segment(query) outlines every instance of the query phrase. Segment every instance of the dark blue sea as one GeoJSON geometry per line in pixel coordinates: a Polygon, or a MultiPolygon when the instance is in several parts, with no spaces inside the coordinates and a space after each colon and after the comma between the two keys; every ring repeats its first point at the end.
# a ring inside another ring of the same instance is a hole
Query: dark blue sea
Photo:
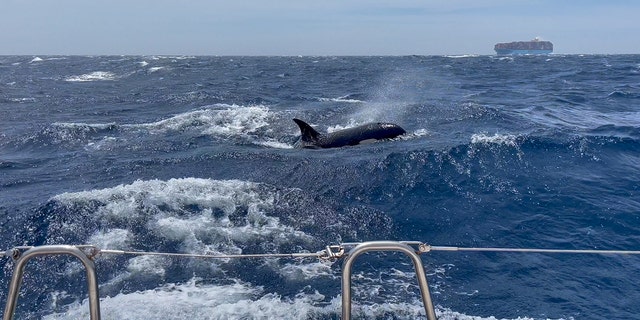
{"type": "MultiPolygon", "coordinates": [[[[0,56],[0,251],[23,245],[91,244],[103,249],[204,254],[228,254],[318,252],[328,245],[375,240],[419,241],[435,246],[622,250],[640,250],[640,55],[552,55],[544,56],[269,57],[108,56],[0,56]],[[377,121],[397,123],[408,133],[392,140],[340,148],[316,150],[293,148],[300,131],[291,118],[301,118],[323,133],[377,121]]],[[[341,260],[330,262],[313,259],[204,259],[104,254],[96,258],[103,319],[339,319],[341,260]]],[[[458,252],[434,251],[421,255],[439,319],[636,319],[640,311],[640,257],[634,255],[592,254],[458,252]]],[[[354,317],[358,319],[425,319],[412,265],[403,255],[389,252],[359,257],[354,270],[354,317]]],[[[28,265],[16,314],[19,319],[87,319],[88,307],[85,272],[80,263],[65,257],[39,258],[28,265]]],[[[13,261],[5,256],[0,284],[0,305],[5,305],[13,261]]]]}

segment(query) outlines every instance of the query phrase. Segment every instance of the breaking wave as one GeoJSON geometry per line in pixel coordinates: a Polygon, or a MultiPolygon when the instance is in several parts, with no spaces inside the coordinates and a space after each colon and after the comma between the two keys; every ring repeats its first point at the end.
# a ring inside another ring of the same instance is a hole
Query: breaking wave
{"type": "Polygon", "coordinates": [[[72,76],[65,78],[65,81],[70,82],[81,82],[102,81],[112,81],[117,79],[117,77],[114,73],[106,71],[95,71],[90,73],[74,76],[72,76]]]}

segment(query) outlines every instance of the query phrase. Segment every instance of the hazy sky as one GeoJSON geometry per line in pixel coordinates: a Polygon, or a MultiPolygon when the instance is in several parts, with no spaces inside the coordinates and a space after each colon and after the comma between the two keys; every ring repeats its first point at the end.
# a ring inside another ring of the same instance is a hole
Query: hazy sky
{"type": "Polygon", "coordinates": [[[494,43],[531,39],[537,36],[554,43],[555,53],[640,53],[640,1],[634,0],[326,0],[307,1],[303,0],[226,0],[2,0],[0,7],[0,54],[27,54],[31,55],[62,54],[96,55],[103,54],[254,55],[408,55],[493,54],[494,43]]]}

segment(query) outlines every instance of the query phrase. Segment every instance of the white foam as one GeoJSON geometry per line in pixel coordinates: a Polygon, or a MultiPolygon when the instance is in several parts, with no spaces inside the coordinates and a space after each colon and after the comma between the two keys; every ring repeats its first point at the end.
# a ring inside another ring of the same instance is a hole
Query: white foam
{"type": "Polygon", "coordinates": [[[410,140],[423,137],[430,135],[430,132],[426,129],[418,129],[414,131],[413,132],[402,135],[397,138],[397,139],[404,140],[410,140]]]}
{"type": "MultiPolygon", "coordinates": [[[[436,308],[436,315],[439,320],[508,320],[505,318],[497,318],[493,316],[485,317],[473,316],[467,315],[457,312],[451,310],[446,308],[436,308]]],[[[512,320],[534,320],[534,318],[524,317],[517,317],[512,320]]],[[[547,318],[547,320],[552,320],[548,318],[547,318]]],[[[563,320],[562,318],[557,320],[563,320]]]]}
{"type": "MultiPolygon", "coordinates": [[[[62,206],[92,206],[91,224],[104,225],[91,239],[103,244],[115,244],[113,238],[117,235],[125,235],[121,229],[135,223],[144,227],[140,232],[151,233],[158,237],[167,241],[180,243],[181,250],[191,253],[201,253],[214,254],[218,253],[233,254],[241,253],[246,244],[267,243],[278,246],[293,241],[310,242],[312,237],[290,226],[283,225],[278,218],[267,215],[264,210],[271,210],[274,205],[275,190],[261,188],[258,183],[235,180],[215,180],[191,178],[164,180],[139,181],[130,184],[104,189],[62,194],[53,198],[62,206]],[[232,223],[229,217],[237,213],[238,208],[242,211],[241,220],[232,223]]],[[[89,222],[85,219],[80,221],[70,221],[61,226],[62,232],[73,233],[89,222]]],[[[126,246],[134,235],[127,234],[121,244],[126,246]]]]}
{"type": "MultiPolygon", "coordinates": [[[[90,135],[98,132],[118,128],[115,123],[96,124],[78,123],[64,123],[56,122],[51,124],[52,129],[46,132],[56,143],[71,142],[76,142],[85,139],[90,135]]],[[[101,142],[98,142],[98,146],[110,142],[108,137],[104,137],[101,142]]],[[[93,148],[97,146],[91,144],[86,147],[93,148]]]]}
{"type": "MultiPolygon", "coordinates": [[[[497,133],[492,136],[490,136],[484,133],[479,134],[473,134],[471,138],[471,143],[472,147],[469,149],[468,154],[472,158],[479,149],[478,146],[483,146],[491,148],[491,146],[503,146],[515,148],[514,149],[518,157],[521,161],[524,155],[518,142],[518,136],[511,134],[499,134],[497,133]]],[[[469,172],[467,167],[466,174],[470,173],[469,172]]],[[[497,186],[501,189],[505,186],[497,186]]]]}
{"type": "MultiPolygon", "coordinates": [[[[93,243],[100,248],[138,251],[142,249],[156,251],[216,255],[242,254],[245,248],[252,248],[263,253],[289,251],[292,243],[305,247],[314,245],[316,241],[314,237],[283,223],[279,219],[268,214],[273,208],[277,190],[257,183],[235,180],[217,180],[185,178],[183,179],[136,181],[131,184],[104,189],[61,194],[53,198],[59,208],[69,207],[73,210],[91,211],[91,214],[75,220],[69,219],[52,227],[57,232],[49,236],[60,241],[72,236],[79,243],[93,243]],[[82,240],[82,232],[88,225],[98,229],[82,240]],[[154,243],[135,243],[152,235],[154,243]]],[[[137,282],[139,277],[163,280],[169,268],[176,268],[175,263],[185,263],[160,257],[137,256],[129,259],[127,268],[107,279],[103,285],[117,291],[127,281],[137,282]]],[[[231,259],[210,259],[189,262],[191,270],[208,273],[216,272],[229,263],[231,259]]],[[[292,266],[286,267],[289,273],[302,273],[310,277],[313,272],[321,274],[321,266],[306,266],[301,264],[299,272],[292,266]]],[[[275,260],[269,266],[275,274],[286,261],[275,260]]],[[[73,268],[72,272],[76,275],[82,272],[81,268],[73,268]]]]}
{"type": "Polygon", "coordinates": [[[494,144],[512,146],[514,147],[517,146],[517,136],[510,134],[497,134],[497,133],[492,136],[490,136],[484,133],[478,134],[473,134],[471,138],[471,143],[476,144],[494,144]]]}
{"type": "Polygon", "coordinates": [[[53,122],[52,126],[61,128],[79,130],[85,131],[98,130],[105,130],[114,128],[117,126],[116,123],[91,124],[87,123],[71,123],[57,122],[53,122]]]}
{"type": "Polygon", "coordinates": [[[101,81],[109,81],[116,80],[117,77],[114,73],[106,71],[95,71],[90,73],[74,76],[67,77],[64,81],[73,82],[80,82],[101,81]]]}
{"type": "Polygon", "coordinates": [[[104,137],[98,141],[92,142],[87,143],[85,150],[90,151],[101,150],[105,150],[109,151],[116,147],[120,146],[124,144],[124,141],[114,137],[106,136],[104,137]]]}
{"type": "MultiPolygon", "coordinates": [[[[32,97],[28,97],[30,98],[11,98],[8,100],[12,102],[23,103],[36,102],[36,99],[32,97]]],[[[10,83],[7,85],[11,85],[15,84],[15,82],[14,83],[10,83]]]]}
{"type": "Polygon", "coordinates": [[[151,56],[150,59],[155,60],[172,60],[172,62],[183,60],[193,59],[197,58],[194,56],[151,56]]]}
{"type": "Polygon", "coordinates": [[[279,274],[289,280],[294,280],[298,281],[307,280],[319,277],[328,277],[332,279],[336,279],[336,278],[331,269],[332,262],[322,261],[317,262],[304,264],[297,264],[287,263],[283,266],[276,269],[279,274]]]}
{"type": "Polygon", "coordinates": [[[479,55],[477,54],[464,54],[460,55],[448,55],[444,57],[457,59],[460,58],[470,58],[479,57],[479,55]]]}
{"type": "Polygon", "coordinates": [[[135,127],[140,127],[145,128],[157,133],[169,131],[180,131],[194,129],[200,130],[204,134],[230,136],[246,135],[268,125],[268,120],[272,115],[267,107],[261,105],[255,106],[217,105],[213,108],[210,108],[188,112],[176,115],[170,118],[151,123],[130,126],[135,127]]]}
{"type": "Polygon", "coordinates": [[[165,276],[166,269],[169,265],[165,257],[157,256],[150,256],[144,255],[135,257],[129,260],[127,267],[127,271],[128,271],[132,274],[144,274],[145,276],[152,275],[163,277],[165,276]]]}
{"type": "MultiPolygon", "coordinates": [[[[158,288],[108,297],[101,299],[101,315],[103,319],[247,319],[289,319],[334,318],[340,314],[341,296],[333,297],[328,303],[324,302],[325,296],[317,292],[298,293],[294,298],[284,298],[276,294],[265,292],[262,288],[241,282],[225,285],[204,284],[201,279],[195,278],[184,284],[168,284],[158,288]]],[[[368,319],[385,317],[391,314],[398,319],[426,319],[421,301],[415,300],[410,302],[394,303],[357,303],[352,306],[353,317],[368,319]]],[[[85,319],[89,317],[88,300],[70,305],[66,312],[47,315],[42,319],[85,319]]],[[[494,316],[484,317],[467,315],[437,306],[435,315],[441,320],[499,320],[494,316]]],[[[527,317],[518,317],[513,320],[534,320],[527,317]]],[[[64,293],[59,294],[64,297],[64,293]]]]}
{"type": "Polygon", "coordinates": [[[257,144],[271,148],[280,149],[293,149],[295,145],[289,144],[272,139],[269,139],[265,141],[258,141],[256,142],[257,144]]]}
{"type": "MultiPolygon", "coordinates": [[[[145,319],[246,319],[286,319],[334,318],[340,314],[341,300],[339,296],[332,299],[329,304],[321,303],[325,297],[317,292],[298,294],[294,299],[286,299],[272,293],[265,293],[263,289],[239,282],[233,284],[221,286],[201,284],[199,279],[194,279],[184,284],[169,284],[159,288],[114,296],[101,299],[101,318],[106,319],[128,319],[132,320],[145,319]]],[[[352,313],[354,318],[370,319],[379,318],[393,314],[395,319],[426,319],[421,301],[417,300],[409,303],[353,304],[352,313]]],[[[81,303],[73,303],[65,313],[55,313],[42,317],[49,320],[89,319],[88,300],[81,303]]],[[[485,317],[466,315],[446,308],[438,307],[435,309],[438,320],[508,320],[491,316],[485,317]]],[[[528,317],[517,317],[512,320],[534,320],[528,317]]],[[[62,299],[67,293],[57,293],[62,299]]]]}
{"type": "MultiPolygon", "coordinates": [[[[317,301],[321,301],[325,297],[317,293],[299,295],[293,299],[285,299],[275,294],[263,292],[262,288],[239,282],[228,285],[218,285],[202,284],[199,279],[194,279],[184,284],[168,284],[159,288],[126,294],[119,294],[113,297],[108,297],[101,300],[101,315],[103,319],[232,319],[306,319],[318,314],[326,314],[335,310],[335,306],[323,307],[313,306],[317,301]]],[[[43,319],[85,319],[89,318],[88,301],[86,300],[81,303],[76,303],[70,306],[66,312],[47,315],[43,319]]]]}
{"type": "Polygon", "coordinates": [[[425,136],[429,134],[428,130],[426,129],[418,129],[413,132],[414,137],[415,136],[425,136]]]}
{"type": "Polygon", "coordinates": [[[514,57],[510,56],[500,56],[496,58],[492,58],[492,59],[496,59],[500,61],[505,61],[509,62],[514,61],[514,57]]]}
{"type": "Polygon", "coordinates": [[[350,99],[348,94],[347,96],[344,96],[336,98],[319,98],[317,99],[321,102],[334,102],[353,103],[363,103],[364,101],[356,99],[350,99]]]}
{"type": "Polygon", "coordinates": [[[97,231],[94,235],[89,238],[88,243],[96,246],[100,248],[108,249],[115,248],[122,249],[129,248],[128,241],[129,243],[131,234],[128,230],[124,229],[117,228],[105,231],[101,230],[97,231]]]}
{"type": "MultiPolygon", "coordinates": [[[[283,245],[287,247],[315,243],[311,236],[281,222],[278,218],[269,215],[279,197],[277,190],[266,185],[246,181],[185,178],[181,179],[137,181],[130,184],[103,189],[62,194],[54,197],[58,207],[71,206],[76,210],[91,210],[91,215],[85,215],[78,221],[67,219],[51,229],[76,234],[88,225],[98,227],[88,238],[93,244],[114,249],[136,249],[139,245],[132,241],[151,233],[161,250],[163,243],[170,243],[181,252],[198,253],[243,253],[243,248],[264,244],[262,253],[268,253],[283,245]]],[[[340,273],[327,262],[317,261],[293,261],[286,259],[264,259],[262,265],[288,282],[301,283],[299,291],[285,297],[273,292],[267,292],[259,285],[228,277],[229,282],[213,284],[214,278],[209,278],[208,283],[195,277],[186,283],[170,283],[123,294],[122,285],[129,281],[141,283],[135,279],[154,279],[150,283],[164,280],[175,267],[173,259],[159,256],[137,256],[128,260],[125,268],[100,285],[112,296],[101,299],[102,315],[104,319],[186,319],[285,319],[330,318],[340,314],[340,296],[326,297],[304,281],[336,281],[340,273]]],[[[390,270],[376,270],[355,273],[354,297],[359,302],[354,307],[354,316],[362,318],[373,318],[393,314],[399,319],[424,318],[424,309],[419,301],[405,301],[417,290],[413,272],[400,268],[390,270]]],[[[66,312],[50,314],[44,319],[78,319],[88,317],[88,302],[84,301],[60,307],[66,312]]],[[[204,263],[208,269],[189,269],[189,272],[208,270],[228,274],[226,268],[238,267],[216,259],[204,263]]],[[[438,312],[442,319],[482,319],[445,310],[438,312]]],[[[70,271],[70,276],[81,274],[83,268],[77,267],[70,271]]],[[[68,303],[68,299],[61,298],[52,303],[68,303]]],[[[155,244],[145,243],[145,248],[155,244]]]]}
{"type": "Polygon", "coordinates": [[[150,73],[153,73],[163,69],[165,69],[165,67],[152,67],[148,69],[149,74],[150,73]]]}
{"type": "Polygon", "coordinates": [[[140,207],[134,202],[138,198],[143,197],[146,205],[151,206],[158,205],[169,206],[168,209],[176,211],[181,209],[185,205],[197,204],[204,206],[211,206],[221,208],[225,213],[230,214],[235,210],[237,205],[244,205],[253,204],[268,205],[273,199],[263,199],[255,190],[259,184],[237,180],[215,180],[192,178],[172,179],[167,181],[155,180],[139,180],[127,185],[121,185],[111,188],[71,193],[64,193],[52,198],[62,203],[82,202],[95,200],[104,202],[108,212],[101,212],[105,214],[137,214],[133,212],[140,207]]]}
{"type": "MultiPolygon", "coordinates": [[[[272,148],[287,149],[294,148],[291,144],[281,142],[269,135],[274,131],[268,127],[274,115],[267,107],[262,105],[250,106],[245,106],[218,104],[202,109],[178,114],[156,122],[135,124],[97,123],[63,123],[57,122],[52,124],[55,130],[49,133],[59,142],[68,141],[74,141],[85,138],[90,134],[100,131],[117,129],[124,133],[135,131],[136,135],[141,131],[146,131],[150,134],[165,134],[171,132],[185,132],[197,135],[209,135],[226,139],[233,138],[245,142],[272,148]]],[[[96,137],[87,144],[87,150],[108,150],[128,138],[125,136],[116,138],[104,135],[99,141],[96,137]]]]}
{"type": "Polygon", "coordinates": [[[29,62],[32,63],[45,61],[41,58],[39,57],[35,57],[29,62]]]}

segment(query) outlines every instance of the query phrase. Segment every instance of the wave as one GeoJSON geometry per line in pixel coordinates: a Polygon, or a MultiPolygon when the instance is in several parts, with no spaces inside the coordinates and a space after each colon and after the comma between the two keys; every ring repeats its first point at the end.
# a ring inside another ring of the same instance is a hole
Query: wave
{"type": "Polygon", "coordinates": [[[190,178],[181,179],[141,181],[106,189],[72,193],[65,193],[52,198],[53,203],[60,209],[74,213],[91,210],[94,214],[76,222],[83,223],[90,221],[98,230],[84,229],[86,233],[82,236],[83,225],[68,222],[51,230],[60,241],[73,240],[87,241],[93,236],[103,237],[113,228],[131,230],[127,228],[128,221],[143,220],[147,231],[167,240],[187,241],[180,246],[184,252],[200,252],[233,253],[243,252],[241,248],[230,244],[235,240],[242,242],[247,241],[255,241],[254,237],[270,237],[274,233],[287,233],[292,237],[299,236],[304,239],[306,236],[279,224],[278,220],[265,215],[264,209],[273,207],[273,195],[267,191],[261,191],[259,184],[234,180],[220,181],[190,178]],[[204,242],[210,242],[215,246],[224,246],[216,241],[216,238],[229,245],[222,251],[218,251],[204,242]],[[238,214],[237,221],[231,221],[238,214]]]}
{"type": "Polygon", "coordinates": [[[55,145],[70,146],[83,145],[88,150],[110,150],[117,148],[139,149],[147,147],[156,147],[163,143],[191,141],[203,136],[218,140],[225,140],[235,144],[252,144],[272,148],[287,149],[293,147],[292,141],[288,141],[287,135],[278,135],[277,131],[272,129],[272,123],[276,118],[276,114],[264,105],[245,106],[217,104],[201,109],[182,113],[154,122],[134,124],[113,123],[86,123],[80,122],[74,123],[56,122],[51,124],[32,136],[19,138],[14,142],[20,145],[45,146],[55,145]],[[160,135],[170,137],[171,139],[158,139],[160,135]]]}
{"type": "MultiPolygon", "coordinates": [[[[637,165],[638,158],[629,154],[640,152],[640,140],[622,137],[589,135],[578,136],[560,132],[553,135],[495,134],[479,133],[473,134],[458,145],[437,147],[425,146],[420,139],[410,139],[404,143],[408,148],[396,149],[382,160],[369,165],[370,169],[358,170],[351,175],[368,177],[367,184],[386,187],[382,190],[361,190],[361,200],[384,203],[385,199],[411,198],[416,197],[416,203],[421,203],[421,198],[428,198],[440,194],[446,194],[473,202],[482,200],[487,194],[496,194],[517,203],[530,191],[522,186],[530,186],[541,180],[543,174],[548,185],[571,178],[576,186],[584,184],[585,188],[578,198],[581,203],[592,203],[595,195],[604,191],[586,191],[594,188],[606,190],[610,180],[614,181],[617,175],[637,175],[640,171],[637,165]],[[565,168],[555,174],[547,168],[565,168]]],[[[619,211],[630,212],[637,209],[637,203],[629,199],[621,199],[617,206],[619,211]]],[[[633,187],[633,180],[617,180],[616,188],[623,186],[633,187]]],[[[449,204],[448,210],[456,211],[457,204],[449,204]]],[[[412,205],[406,210],[412,210],[412,205]]],[[[464,211],[469,209],[457,208],[464,211]]]]}
{"type": "Polygon", "coordinates": [[[76,131],[89,131],[94,132],[108,130],[112,130],[118,126],[114,123],[97,124],[81,123],[74,123],[54,122],[51,126],[62,129],[76,131]]]}
{"type": "Polygon", "coordinates": [[[89,139],[93,140],[93,136],[97,135],[103,137],[108,134],[113,134],[118,129],[118,125],[115,123],[93,124],[85,123],[69,123],[55,122],[57,123],[52,123],[50,127],[46,128],[42,134],[46,138],[36,138],[43,142],[47,140],[54,144],[64,144],[69,143],[73,144],[77,143],[81,143],[89,139]]]}
{"type": "MultiPolygon", "coordinates": [[[[218,180],[191,178],[140,181],[110,188],[60,194],[51,198],[34,217],[32,228],[36,233],[34,243],[90,243],[104,249],[214,254],[314,252],[330,244],[357,239],[359,233],[375,232],[382,237],[391,227],[390,219],[380,213],[362,208],[347,208],[320,202],[296,188],[279,188],[266,184],[237,180],[218,180]]],[[[118,318],[129,318],[147,306],[154,306],[164,310],[165,319],[181,318],[192,311],[196,317],[206,310],[223,314],[222,318],[247,317],[263,314],[267,317],[302,318],[312,315],[336,314],[336,287],[325,285],[336,280],[339,272],[332,263],[312,260],[268,259],[260,264],[245,260],[221,259],[202,261],[172,259],[154,256],[102,256],[99,260],[101,273],[104,314],[111,314],[118,318]],[[291,314],[290,307],[298,307],[300,314],[291,314]],[[162,309],[169,306],[176,312],[162,309]],[[177,306],[169,301],[180,301],[177,306]],[[268,310],[263,305],[272,305],[268,310]]],[[[46,279],[48,288],[80,285],[76,280],[83,271],[76,267],[70,269],[74,262],[62,262],[57,265],[40,266],[40,272],[60,272],[62,279],[46,279]]],[[[50,289],[42,289],[43,299],[53,299],[52,304],[67,311],[48,315],[49,319],[65,319],[72,315],[82,315],[87,309],[80,304],[50,295],[50,289]]],[[[357,276],[361,283],[354,288],[357,297],[380,286],[377,272],[365,272],[357,276]]],[[[390,294],[400,300],[408,288],[398,281],[388,280],[390,294]]],[[[41,284],[32,289],[39,292],[41,284]]]]}
{"type": "Polygon", "coordinates": [[[117,79],[117,77],[114,73],[106,71],[95,71],[90,73],[79,75],[66,77],[64,81],[71,82],[82,82],[103,81],[112,81],[117,79]]]}
{"type": "Polygon", "coordinates": [[[30,59],[29,63],[37,63],[47,61],[65,60],[68,58],[66,57],[49,57],[43,58],[36,56],[31,60],[30,59]]]}
{"type": "Polygon", "coordinates": [[[9,98],[8,100],[9,102],[22,103],[32,103],[37,101],[36,98],[32,97],[27,97],[29,98],[9,98]]]}
{"type": "Polygon", "coordinates": [[[73,147],[79,145],[91,145],[99,141],[112,139],[113,135],[117,134],[120,127],[115,123],[94,124],[86,123],[73,123],[55,122],[37,131],[30,133],[24,136],[17,136],[0,141],[0,145],[12,146],[21,149],[47,149],[53,146],[73,147]]]}
{"type": "Polygon", "coordinates": [[[187,129],[195,129],[200,130],[204,134],[228,136],[235,135],[244,135],[255,132],[259,129],[269,125],[268,120],[272,115],[268,107],[261,105],[248,107],[235,105],[218,104],[210,108],[188,112],[176,115],[170,118],[151,123],[131,125],[128,127],[139,128],[144,128],[156,133],[170,131],[183,131],[187,129]]]}
{"type": "Polygon", "coordinates": [[[270,127],[276,115],[265,105],[246,106],[218,104],[199,110],[191,111],[176,115],[170,118],[150,123],[123,126],[127,128],[148,130],[152,134],[158,134],[172,132],[192,132],[215,138],[230,140],[235,143],[244,144],[253,144],[271,148],[286,149],[293,148],[293,143],[281,141],[281,137],[273,136],[273,131],[270,127]]]}
{"type": "MultiPolygon", "coordinates": [[[[200,319],[303,319],[316,318],[320,315],[334,313],[334,307],[319,307],[313,305],[320,300],[325,298],[320,293],[301,294],[292,299],[285,298],[273,293],[265,292],[262,288],[239,282],[227,285],[212,285],[202,284],[199,279],[193,279],[185,284],[168,284],[158,288],[126,294],[121,294],[101,301],[102,317],[117,319],[183,319],[187,318],[200,319]]],[[[81,304],[75,304],[65,313],[47,315],[43,319],[73,319],[88,318],[88,308],[86,302],[81,304]]]]}
{"type": "MultiPolygon", "coordinates": [[[[301,292],[293,298],[286,298],[266,291],[262,288],[241,282],[221,286],[203,284],[202,279],[194,278],[183,284],[168,284],[158,288],[119,295],[101,300],[101,315],[106,318],[137,320],[153,318],[172,319],[293,319],[333,319],[340,316],[341,301],[339,296],[324,304],[325,296],[317,292],[301,292]]],[[[356,303],[353,307],[352,317],[370,319],[426,319],[421,301],[415,300],[410,302],[400,303],[380,303],[361,306],[356,303]]],[[[42,319],[75,319],[88,318],[88,301],[81,303],[74,303],[66,312],[47,315],[42,319]]],[[[435,315],[442,320],[495,320],[495,317],[481,317],[467,315],[444,308],[438,307],[435,315]]],[[[517,320],[531,320],[534,318],[518,317],[517,320]]]]}
{"type": "MultiPolygon", "coordinates": [[[[155,67],[150,67],[147,69],[147,73],[153,73],[167,68],[164,66],[157,66],[155,67]]],[[[142,67],[148,67],[150,63],[144,60],[143,61],[139,61],[138,64],[142,67]]]]}
{"type": "MultiPolygon", "coordinates": [[[[88,241],[100,245],[117,241],[128,249],[140,244],[131,240],[149,237],[162,241],[152,242],[166,245],[165,249],[172,249],[168,242],[173,242],[184,252],[237,253],[258,249],[273,253],[281,244],[285,250],[292,243],[313,245],[315,240],[330,237],[343,237],[373,226],[365,219],[361,219],[363,210],[336,209],[326,204],[315,202],[299,189],[284,189],[264,184],[238,180],[216,180],[194,178],[136,181],[128,185],[121,185],[111,188],[61,194],[52,198],[43,210],[49,218],[46,240],[55,243],[66,242],[75,243],[88,241]],[[347,225],[338,222],[356,218],[359,223],[347,225]],[[337,222],[320,226],[317,222],[327,222],[335,218],[337,222]],[[300,205],[312,211],[304,213],[298,212],[300,205]],[[266,242],[268,247],[260,248],[266,242]]],[[[378,213],[367,212],[371,219],[379,221],[379,228],[386,229],[389,221],[378,213]]]]}
{"type": "MultiPolygon", "coordinates": [[[[6,139],[5,144],[16,144],[20,146],[57,146],[72,147],[81,146],[88,150],[105,150],[110,151],[118,149],[139,150],[168,148],[172,150],[179,145],[185,145],[185,141],[207,140],[222,141],[229,144],[240,145],[252,145],[277,149],[292,149],[298,132],[291,126],[282,126],[281,114],[263,105],[244,106],[223,104],[216,104],[195,110],[180,113],[158,121],[134,124],[108,123],[72,123],[56,122],[32,136],[6,139]]],[[[620,125],[600,125],[591,130],[588,125],[578,131],[554,130],[538,130],[539,138],[534,135],[503,133],[489,134],[485,132],[472,133],[468,141],[476,149],[482,145],[501,145],[509,147],[516,147],[516,151],[521,154],[520,146],[535,140],[544,141],[548,139],[573,148],[575,137],[583,137],[584,144],[593,139],[598,139],[597,144],[607,143],[607,137],[612,141],[623,141],[630,143],[640,141],[640,129],[634,125],[634,113],[618,113],[617,117],[620,125]]],[[[338,124],[324,128],[327,133],[357,126],[370,121],[356,117],[349,119],[346,123],[338,124]]],[[[399,140],[411,140],[433,134],[425,129],[416,129],[399,140]]]]}
{"type": "MultiPolygon", "coordinates": [[[[608,94],[607,97],[611,99],[627,99],[634,100],[639,98],[640,94],[629,91],[623,90],[615,90],[608,94]]],[[[636,88],[632,88],[637,91],[638,89],[636,88]]]]}
{"type": "Polygon", "coordinates": [[[364,103],[364,101],[359,99],[354,98],[354,95],[346,95],[336,98],[324,98],[322,97],[318,98],[318,101],[323,102],[333,102],[352,103],[364,103]]]}
{"type": "MultiPolygon", "coordinates": [[[[336,296],[325,303],[326,297],[317,291],[301,292],[292,298],[287,298],[244,282],[237,282],[226,285],[214,285],[203,283],[201,278],[193,278],[185,283],[177,284],[167,284],[160,287],[101,299],[101,316],[107,318],[136,320],[153,318],[170,319],[292,319],[334,319],[340,316],[341,298],[336,296]]],[[[413,301],[399,303],[387,302],[362,305],[356,302],[352,307],[352,317],[359,319],[426,319],[421,301],[414,299],[413,301]]],[[[80,319],[89,317],[88,300],[76,302],[68,306],[65,312],[46,315],[42,319],[80,319]]],[[[468,315],[437,306],[436,315],[439,320],[497,320],[494,316],[484,317],[468,315]]],[[[518,317],[513,320],[534,320],[528,317],[518,317]]]]}
{"type": "MultiPolygon", "coordinates": [[[[0,159],[0,169],[7,169],[20,168],[24,168],[29,167],[23,163],[14,161],[4,160],[0,159]]],[[[1,184],[4,185],[4,184],[5,183],[1,184]]]]}
{"type": "Polygon", "coordinates": [[[165,67],[152,67],[147,70],[149,71],[147,72],[152,73],[165,69],[165,67]]]}
{"type": "Polygon", "coordinates": [[[517,136],[510,134],[497,134],[497,133],[492,136],[490,136],[485,133],[478,134],[473,134],[471,137],[471,144],[496,144],[510,146],[517,146],[517,136]]]}
{"type": "Polygon", "coordinates": [[[463,58],[476,58],[481,56],[477,54],[464,54],[460,55],[447,55],[444,57],[456,59],[463,58]]]}
{"type": "Polygon", "coordinates": [[[587,130],[587,134],[596,136],[616,138],[631,138],[636,140],[640,140],[640,127],[628,125],[603,125],[591,130],[587,130]]]}
{"type": "Polygon", "coordinates": [[[494,152],[515,151],[520,161],[525,154],[536,155],[554,150],[560,153],[566,153],[574,157],[599,161],[602,155],[610,156],[622,152],[637,150],[640,146],[640,128],[624,126],[602,126],[579,135],[574,133],[560,131],[548,133],[544,135],[531,135],[497,134],[489,135],[485,133],[472,134],[468,147],[470,151],[485,150],[494,152]]]}

